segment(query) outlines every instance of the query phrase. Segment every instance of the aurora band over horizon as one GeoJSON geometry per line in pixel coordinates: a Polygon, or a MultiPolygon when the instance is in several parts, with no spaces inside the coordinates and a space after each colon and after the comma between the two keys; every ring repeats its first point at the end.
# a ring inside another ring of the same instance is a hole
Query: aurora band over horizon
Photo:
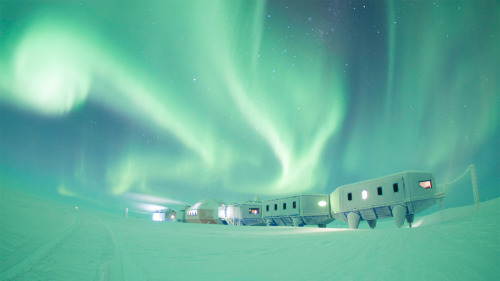
{"type": "MultiPolygon", "coordinates": [[[[129,194],[144,194],[170,199],[163,203],[179,204],[199,198],[192,193],[241,199],[255,194],[264,196],[330,192],[338,185],[408,169],[442,171],[443,178],[457,175],[471,162],[484,160],[478,150],[499,135],[498,92],[498,34],[493,20],[499,5],[492,3],[493,9],[483,3],[443,2],[438,9],[428,2],[410,6],[406,3],[385,2],[371,8],[378,13],[355,16],[345,2],[331,16],[321,7],[304,9],[299,2],[283,8],[275,2],[174,2],[129,3],[119,10],[104,10],[96,3],[88,3],[84,17],[79,6],[68,4],[41,4],[27,11],[28,17],[11,26],[2,23],[1,61],[0,100],[2,106],[21,109],[10,114],[31,115],[50,124],[56,120],[70,125],[83,140],[71,141],[60,137],[65,126],[51,125],[50,131],[36,134],[54,145],[69,147],[74,158],[53,152],[55,170],[45,167],[55,180],[59,194],[88,199],[96,194],[118,197],[129,194]],[[109,127],[88,127],[93,110],[111,119],[103,122],[109,127]],[[383,37],[367,31],[372,25],[381,29],[383,37]],[[481,35],[467,30],[481,25],[481,35]],[[56,168],[67,165],[71,162],[70,169],[56,168]],[[105,157],[96,151],[107,151],[105,157]]],[[[2,135],[3,157],[7,150],[21,154],[42,149],[41,143],[26,150],[19,146],[6,147],[23,136],[2,135]]],[[[8,171],[21,171],[15,161],[5,156],[8,171]]],[[[1,124],[3,133],[23,124],[1,124]]],[[[16,178],[16,172],[4,173],[1,178],[16,178]]],[[[47,157],[46,152],[23,157],[47,157]]],[[[2,7],[2,20],[10,8],[2,7]]],[[[488,171],[486,175],[495,174],[494,164],[488,171]]],[[[485,162],[498,164],[498,160],[487,158],[485,162]]],[[[490,153],[499,157],[498,147],[490,153]]]]}

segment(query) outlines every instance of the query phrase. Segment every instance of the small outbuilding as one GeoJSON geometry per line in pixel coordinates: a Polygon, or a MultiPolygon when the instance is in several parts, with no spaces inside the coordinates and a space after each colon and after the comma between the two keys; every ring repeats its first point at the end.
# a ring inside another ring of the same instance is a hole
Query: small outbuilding
{"type": "Polygon", "coordinates": [[[262,205],[263,213],[263,219],[268,226],[291,226],[300,227],[306,225],[317,225],[322,228],[326,227],[326,225],[334,220],[331,215],[330,208],[330,199],[328,194],[320,194],[318,195],[301,195],[276,199],[263,201],[262,205]]]}
{"type": "Polygon", "coordinates": [[[176,214],[175,210],[169,209],[164,210],[166,211],[157,211],[153,213],[152,218],[155,221],[176,221],[176,214]]]}
{"type": "Polygon", "coordinates": [[[171,209],[167,209],[165,212],[165,221],[170,221],[175,222],[176,220],[177,215],[176,211],[171,209]]]}
{"type": "Polygon", "coordinates": [[[180,211],[176,214],[176,218],[175,218],[177,222],[181,222],[186,223],[186,213],[190,206],[189,205],[185,205],[185,207],[179,210],[180,211]]]}
{"type": "Polygon", "coordinates": [[[152,220],[155,221],[165,221],[165,213],[160,211],[157,211],[152,214],[152,220]]]}

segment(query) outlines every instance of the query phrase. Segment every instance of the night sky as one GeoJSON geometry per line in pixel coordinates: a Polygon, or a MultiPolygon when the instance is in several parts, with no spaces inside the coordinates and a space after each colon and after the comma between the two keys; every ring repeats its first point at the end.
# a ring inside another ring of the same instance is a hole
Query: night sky
{"type": "MultiPolygon", "coordinates": [[[[438,184],[452,181],[472,163],[477,169],[480,201],[500,196],[500,106],[499,95],[500,7],[497,1],[268,1],[189,1],[0,1],[0,185],[70,202],[121,210],[127,207],[144,211],[167,207],[174,208],[206,198],[219,198],[229,203],[245,201],[257,195],[262,199],[288,195],[332,192],[337,186],[407,170],[433,171],[438,184]]],[[[469,176],[448,187],[448,206],[473,203],[469,176]]]]}

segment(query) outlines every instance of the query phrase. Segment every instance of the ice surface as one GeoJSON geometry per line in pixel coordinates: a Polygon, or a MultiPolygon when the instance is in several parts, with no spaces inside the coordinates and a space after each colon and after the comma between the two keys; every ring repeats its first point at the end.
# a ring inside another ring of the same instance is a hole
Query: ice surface
{"type": "MultiPolygon", "coordinates": [[[[345,228],[240,227],[234,226],[188,224],[169,222],[154,222],[146,219],[126,218],[110,214],[63,204],[2,187],[0,193],[0,280],[320,280],[498,280],[500,275],[500,226],[497,218],[500,212],[500,198],[481,203],[477,211],[471,206],[450,209],[423,217],[416,216],[413,228],[396,228],[392,220],[379,220],[376,229],[348,230],[345,223],[335,222],[328,226],[340,226],[345,228]]],[[[362,222],[362,227],[367,227],[366,222],[362,222]]]]}

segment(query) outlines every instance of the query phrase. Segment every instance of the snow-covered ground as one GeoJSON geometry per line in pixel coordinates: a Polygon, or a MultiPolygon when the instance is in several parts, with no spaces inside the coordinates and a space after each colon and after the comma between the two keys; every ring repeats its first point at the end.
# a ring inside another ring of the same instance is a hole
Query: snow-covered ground
{"type": "MultiPolygon", "coordinates": [[[[500,280],[500,198],[481,203],[477,212],[472,206],[449,209],[423,217],[416,215],[415,228],[396,228],[391,220],[380,220],[376,229],[349,230],[344,228],[239,227],[233,226],[188,224],[168,222],[154,222],[146,219],[126,218],[92,210],[70,206],[6,188],[0,187],[0,280],[260,280],[500,280]]],[[[334,223],[329,226],[347,227],[347,223],[334,223]]]]}

